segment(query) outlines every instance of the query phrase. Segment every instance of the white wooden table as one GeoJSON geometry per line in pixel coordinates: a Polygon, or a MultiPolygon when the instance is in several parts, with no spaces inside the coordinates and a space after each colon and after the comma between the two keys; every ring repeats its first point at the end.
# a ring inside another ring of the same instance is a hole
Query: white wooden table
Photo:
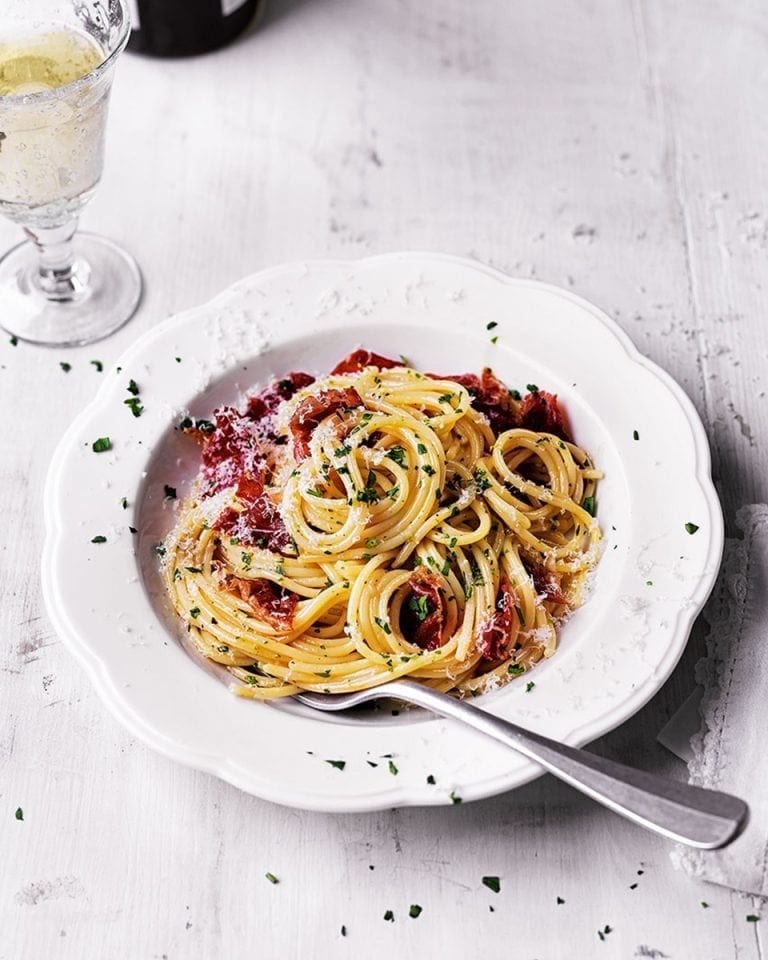
{"type": "MultiPolygon", "coordinates": [[[[136,253],[146,277],[146,297],[137,318],[110,340],[81,350],[44,350],[0,340],[0,497],[3,517],[0,544],[0,959],[23,958],[334,958],[339,957],[634,958],[762,958],[768,922],[745,922],[761,905],[724,889],[696,884],[674,869],[665,843],[619,820],[548,777],[510,795],[460,807],[335,817],[279,808],[153,754],[116,725],[48,624],[40,596],[41,491],[49,456],[64,427],[96,391],[100,375],[88,360],[111,361],[142,332],[168,314],[204,301],[241,276],[266,265],[303,257],[352,257],[402,248],[440,250],[476,257],[517,275],[537,277],[572,288],[609,310],[642,349],[685,385],[706,423],[728,522],[744,502],[768,500],[768,461],[765,455],[768,250],[768,9],[758,0],[518,0],[275,0],[262,28],[230,49],[195,61],[159,62],[126,55],[117,70],[104,181],[83,225],[110,235],[136,253]],[[480,885],[489,873],[502,879],[499,895],[480,885]],[[424,907],[418,920],[407,917],[412,902],[424,907]]],[[[702,631],[697,632],[673,678],[648,706],[594,749],[652,770],[681,777],[683,766],[654,741],[659,729],[692,688],[702,631]]],[[[15,242],[17,230],[1,224],[0,248],[15,242]]]]}

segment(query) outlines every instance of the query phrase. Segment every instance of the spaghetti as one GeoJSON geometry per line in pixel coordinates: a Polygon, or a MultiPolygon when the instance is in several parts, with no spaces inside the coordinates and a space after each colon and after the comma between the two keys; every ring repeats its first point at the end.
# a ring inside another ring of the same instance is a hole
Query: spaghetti
{"type": "Polygon", "coordinates": [[[487,368],[481,375],[438,376],[419,372],[407,365],[358,349],[321,379],[295,372],[248,399],[243,409],[220,408],[213,422],[185,419],[180,427],[202,444],[200,474],[165,545],[164,573],[170,599],[201,653],[232,671],[235,693],[260,699],[289,696],[303,689],[335,693],[365,688],[407,675],[443,691],[476,694],[504,684],[556,651],[559,625],[583,601],[585,578],[599,558],[600,530],[594,517],[595,487],[600,475],[587,452],[574,443],[556,397],[529,384],[526,396],[507,389],[487,368]]]}

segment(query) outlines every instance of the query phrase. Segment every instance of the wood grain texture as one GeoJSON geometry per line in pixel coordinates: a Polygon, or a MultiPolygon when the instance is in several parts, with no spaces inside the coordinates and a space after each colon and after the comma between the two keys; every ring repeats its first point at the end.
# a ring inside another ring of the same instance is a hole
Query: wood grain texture
{"type": "MultiPolygon", "coordinates": [[[[151,753],[116,725],[49,627],[40,597],[41,497],[46,466],[58,437],[100,383],[90,358],[108,362],[160,318],[210,298],[232,281],[265,265],[307,257],[350,257],[410,247],[474,256],[510,272],[564,284],[609,310],[640,347],[684,385],[703,417],[713,445],[714,470],[729,522],[741,503],[768,500],[765,289],[768,284],[768,113],[768,11],[756,0],[562,0],[509,4],[486,0],[274,0],[262,28],[222,53],[178,63],[123,57],[114,93],[104,182],[82,224],[124,243],[140,260],[148,291],[138,317],[104,344],[63,352],[0,342],[2,536],[0,540],[0,705],[0,958],[301,958],[423,956],[503,958],[638,957],[758,960],[766,924],[745,922],[760,906],[727,890],[695,884],[671,867],[667,846],[546,778],[506,796],[464,807],[336,817],[278,808],[151,753]],[[481,886],[488,873],[502,877],[499,895],[481,886]],[[412,902],[424,907],[418,920],[407,917],[412,902]]],[[[681,777],[683,768],[655,743],[655,734],[693,686],[692,668],[703,647],[696,633],[673,678],[645,709],[594,748],[646,768],[681,777]]],[[[12,244],[18,233],[0,223],[0,248],[12,244]]]]}

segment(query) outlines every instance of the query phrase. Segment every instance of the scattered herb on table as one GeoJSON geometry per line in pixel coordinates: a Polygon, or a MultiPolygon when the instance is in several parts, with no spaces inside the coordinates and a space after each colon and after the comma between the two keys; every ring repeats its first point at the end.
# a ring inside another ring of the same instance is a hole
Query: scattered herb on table
{"type": "Polygon", "coordinates": [[[691,522],[685,522],[685,529],[688,534],[691,535],[695,534],[698,530],[699,526],[691,522]]]}
{"type": "Polygon", "coordinates": [[[91,539],[91,543],[98,544],[107,542],[106,536],[102,535],[96,535],[91,539]]]}
{"type": "Polygon", "coordinates": [[[498,341],[498,336],[494,336],[490,338],[490,340],[491,344],[495,345],[498,341]]]}
{"type": "Polygon", "coordinates": [[[138,396],[140,391],[138,386],[135,380],[131,379],[126,389],[134,396],[138,396]]]}
{"type": "Polygon", "coordinates": [[[701,904],[702,908],[708,908],[709,906],[709,904],[707,902],[701,901],[701,904]]]}
{"type": "Polygon", "coordinates": [[[392,910],[386,910],[383,917],[384,921],[394,922],[394,914],[392,910]]]}
{"type": "Polygon", "coordinates": [[[21,807],[18,807],[15,812],[15,819],[18,821],[23,821],[24,819],[23,811],[21,807]]]}
{"type": "Polygon", "coordinates": [[[342,925],[340,929],[340,932],[342,937],[346,937],[347,933],[346,925],[342,925]]]}
{"type": "Polygon", "coordinates": [[[264,875],[268,881],[273,884],[278,884],[279,880],[273,873],[268,872],[264,875]]]}
{"type": "Polygon", "coordinates": [[[607,924],[602,930],[598,930],[598,935],[601,941],[605,940],[606,936],[612,932],[612,928],[607,924]]]}
{"type": "Polygon", "coordinates": [[[497,876],[483,876],[482,881],[483,885],[492,890],[493,892],[498,893],[500,892],[500,878],[497,876]]]}
{"type": "Polygon", "coordinates": [[[636,441],[640,440],[639,439],[639,432],[635,429],[633,432],[633,439],[636,441]]]}
{"type": "Polygon", "coordinates": [[[491,321],[485,325],[487,330],[491,330],[497,327],[498,323],[495,321],[491,321]]]}
{"type": "Polygon", "coordinates": [[[557,895],[556,902],[559,905],[565,904],[566,901],[561,897],[557,895]]]}
{"type": "Polygon", "coordinates": [[[462,803],[462,798],[455,794],[455,791],[452,790],[449,796],[453,804],[456,805],[462,803]]]}
{"type": "Polygon", "coordinates": [[[435,777],[431,774],[427,776],[426,780],[427,784],[432,785],[436,783],[435,777]]]}
{"type": "Polygon", "coordinates": [[[388,760],[388,766],[389,772],[393,775],[397,775],[399,771],[397,767],[392,760],[388,760]]]}
{"type": "Polygon", "coordinates": [[[747,915],[746,916],[746,921],[749,922],[753,923],[758,922],[761,918],[757,915],[753,914],[749,914],[747,915]]]}
{"type": "Polygon", "coordinates": [[[525,692],[531,692],[532,690],[535,686],[535,682],[533,681],[528,681],[526,685],[525,692]]]}
{"type": "Polygon", "coordinates": [[[59,364],[62,370],[66,373],[70,372],[72,368],[71,364],[67,362],[61,361],[59,364]]]}
{"type": "Polygon", "coordinates": [[[340,760],[326,760],[325,762],[334,768],[343,771],[346,765],[346,761],[340,760]]]}
{"type": "Polygon", "coordinates": [[[123,509],[127,509],[128,505],[128,501],[126,497],[125,496],[121,498],[120,502],[123,509]]]}
{"type": "Polygon", "coordinates": [[[110,438],[108,437],[101,437],[94,441],[92,445],[92,451],[98,453],[110,450],[112,446],[110,438]]]}
{"type": "Polygon", "coordinates": [[[18,338],[14,335],[15,336],[11,336],[9,341],[11,345],[11,346],[16,347],[18,344],[18,338]]]}
{"type": "Polygon", "coordinates": [[[125,405],[129,407],[134,417],[140,417],[144,410],[143,405],[138,397],[131,397],[123,401],[125,405]]]}
{"type": "Polygon", "coordinates": [[[422,907],[417,904],[412,904],[409,909],[409,916],[412,918],[417,918],[422,912],[422,907]]]}
{"type": "Polygon", "coordinates": [[[526,385],[526,388],[529,393],[538,393],[539,389],[537,385],[530,383],[526,385]]]}
{"type": "Polygon", "coordinates": [[[94,367],[97,372],[103,372],[103,363],[99,360],[91,360],[90,363],[94,367]]]}

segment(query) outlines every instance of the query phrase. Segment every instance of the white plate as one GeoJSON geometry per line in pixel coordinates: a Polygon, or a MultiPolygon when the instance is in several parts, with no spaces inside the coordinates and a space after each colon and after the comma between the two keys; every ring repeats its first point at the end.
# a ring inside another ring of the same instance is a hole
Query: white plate
{"type": "Polygon", "coordinates": [[[266,705],[233,697],[214,669],[206,670],[181,647],[181,632],[166,603],[152,547],[172,526],[176,504],[164,499],[164,484],[175,486],[181,498],[197,468],[198,449],[172,428],[185,413],[208,417],[214,407],[291,370],[324,371],[360,344],[386,355],[405,354],[417,368],[447,373],[476,371],[489,364],[513,388],[533,382],[561,396],[577,438],[606,473],[598,489],[598,515],[606,540],[590,601],[564,626],[558,653],[529,676],[477,701],[483,708],[562,741],[581,745],[615,727],[644,705],[670,675],[717,574],[723,542],[722,514],[709,475],[709,451],[703,428],[689,399],[666,374],[640,355],[608,316],[568,292],[535,282],[514,280],[474,262],[438,255],[394,254],[353,262],[310,262],[282,266],[255,274],[203,306],[158,325],[133,345],[107,375],[97,396],[66,433],[52,461],[45,494],[47,537],[43,567],[44,593],[53,625],[84,665],[103,700],[132,733],[170,757],[215,774],[249,792],[283,804],[330,811],[356,811],[410,804],[450,804],[451,794],[467,801],[508,790],[541,774],[539,766],[448,720],[386,710],[367,718],[317,716],[294,704],[266,705]],[[145,411],[136,419],[124,404],[129,377],[137,381],[145,411]],[[103,435],[112,438],[112,450],[96,455],[90,445],[103,435]],[[495,346],[485,324],[497,321],[495,346]],[[343,772],[324,761],[346,760],[343,772]],[[700,526],[694,536],[685,531],[687,521],[700,526]],[[107,543],[91,544],[95,535],[107,536],[107,543]],[[389,771],[388,756],[392,755],[398,774],[389,771]]]}

